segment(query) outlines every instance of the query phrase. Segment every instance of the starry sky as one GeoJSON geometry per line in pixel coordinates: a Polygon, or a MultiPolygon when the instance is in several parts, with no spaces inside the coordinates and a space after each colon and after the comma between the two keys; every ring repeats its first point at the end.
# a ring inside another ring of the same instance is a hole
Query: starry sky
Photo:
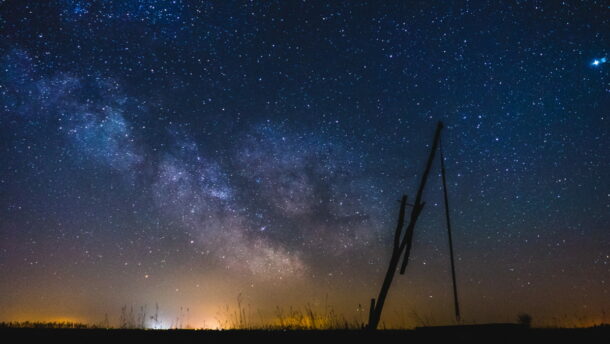
{"type": "MultiPolygon", "coordinates": [[[[350,321],[366,321],[369,299],[377,295],[389,258],[399,199],[403,193],[414,197],[437,120],[442,120],[458,284],[464,322],[514,321],[518,312],[530,312],[536,324],[589,324],[605,320],[610,308],[610,68],[609,7],[605,1],[196,1],[137,0],[115,1],[6,1],[0,4],[0,320],[69,320],[118,323],[121,306],[159,305],[162,326],[168,327],[187,309],[190,326],[221,327],[238,301],[262,321],[270,321],[279,309],[311,307],[320,312],[332,309],[350,321]]],[[[382,319],[388,327],[451,323],[453,314],[447,238],[438,157],[423,198],[428,203],[416,227],[410,264],[405,275],[396,277],[382,319]]]]}

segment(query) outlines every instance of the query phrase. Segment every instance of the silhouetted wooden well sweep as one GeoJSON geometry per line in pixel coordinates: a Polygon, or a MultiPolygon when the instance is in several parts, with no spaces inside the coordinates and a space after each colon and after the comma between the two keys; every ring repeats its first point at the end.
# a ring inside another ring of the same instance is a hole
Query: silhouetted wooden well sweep
{"type": "MultiPolygon", "coordinates": [[[[397,224],[395,231],[393,243],[393,249],[388,268],[377,299],[371,299],[368,328],[372,330],[376,329],[380,321],[382,311],[390,286],[392,282],[401,258],[403,259],[400,269],[400,274],[404,274],[408,264],[412,243],[414,229],[417,221],[425,205],[422,200],[422,196],[425,188],[436,151],[440,144],[441,132],[443,128],[443,123],[439,121],[435,131],[433,141],[423,174],[416,195],[414,203],[412,204],[407,203],[407,195],[403,195],[401,199],[397,224]],[[407,205],[412,207],[409,222],[405,229],[405,210],[407,205]]],[[[454,296],[456,311],[456,316],[459,321],[459,311],[457,299],[457,290],[455,282],[455,273],[453,261],[453,251],[451,239],[451,229],[449,219],[448,200],[445,179],[444,162],[441,162],[445,201],[446,217],[448,228],[450,249],[454,296]]]]}

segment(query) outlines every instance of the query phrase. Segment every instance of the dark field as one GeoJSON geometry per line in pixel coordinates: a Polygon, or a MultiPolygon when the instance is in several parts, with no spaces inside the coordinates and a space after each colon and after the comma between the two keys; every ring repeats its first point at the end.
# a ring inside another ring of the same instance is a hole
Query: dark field
{"type": "Polygon", "coordinates": [[[572,329],[530,329],[508,324],[501,325],[484,325],[461,327],[438,327],[418,328],[414,330],[382,330],[378,331],[342,330],[318,330],[300,331],[296,330],[278,331],[252,330],[229,330],[225,331],[207,330],[151,330],[91,329],[54,329],[8,328],[0,329],[0,339],[5,343],[7,339],[18,342],[31,341],[38,342],[43,341],[62,342],[71,341],[84,343],[101,340],[105,342],[162,342],[173,343],[196,342],[203,343],[242,342],[246,341],[257,343],[281,342],[285,343],[300,342],[329,342],[344,343],[365,341],[386,342],[408,341],[409,343],[448,340],[462,342],[485,342],[492,343],[553,342],[567,340],[574,343],[591,342],[603,342],[610,337],[610,326],[572,329]]]}

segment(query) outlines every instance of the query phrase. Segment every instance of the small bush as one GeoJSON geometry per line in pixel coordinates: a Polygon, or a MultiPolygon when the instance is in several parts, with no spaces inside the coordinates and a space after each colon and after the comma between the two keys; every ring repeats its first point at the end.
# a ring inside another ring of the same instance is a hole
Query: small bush
{"type": "Polygon", "coordinates": [[[527,328],[531,328],[532,318],[529,314],[526,313],[522,313],[518,315],[517,319],[517,323],[527,328]]]}

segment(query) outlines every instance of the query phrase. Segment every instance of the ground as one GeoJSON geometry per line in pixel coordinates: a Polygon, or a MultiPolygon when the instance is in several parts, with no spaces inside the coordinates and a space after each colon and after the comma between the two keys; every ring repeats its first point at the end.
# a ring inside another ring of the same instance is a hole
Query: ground
{"type": "Polygon", "coordinates": [[[245,341],[269,343],[276,342],[288,343],[300,341],[313,342],[354,342],[358,341],[393,342],[405,340],[412,342],[428,342],[432,340],[450,340],[454,342],[518,343],[527,342],[555,342],[561,340],[566,340],[576,343],[599,341],[605,338],[610,338],[610,326],[581,329],[529,329],[516,326],[477,326],[475,327],[450,327],[418,328],[414,330],[391,330],[369,331],[347,330],[313,331],[296,331],[292,330],[280,331],[246,330],[215,331],[207,330],[136,330],[70,329],[36,329],[10,328],[0,329],[0,338],[14,338],[21,342],[28,340],[36,341],[71,342],[88,342],[100,340],[107,342],[170,342],[174,343],[193,342],[241,342],[245,341]]]}

